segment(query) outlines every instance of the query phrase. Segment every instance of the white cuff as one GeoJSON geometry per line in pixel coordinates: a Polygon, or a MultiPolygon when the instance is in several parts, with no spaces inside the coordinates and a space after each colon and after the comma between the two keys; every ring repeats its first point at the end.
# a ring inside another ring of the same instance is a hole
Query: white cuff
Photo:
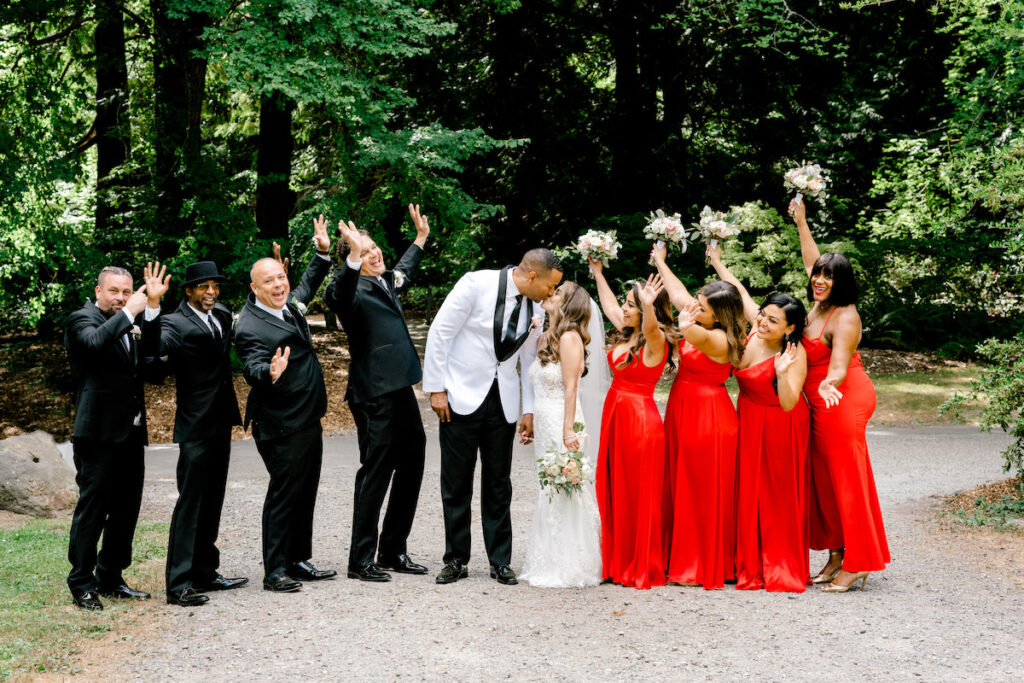
{"type": "Polygon", "coordinates": [[[135,316],[129,312],[127,308],[122,308],[122,311],[128,319],[131,324],[134,324],[135,318],[135,316]]]}
{"type": "Polygon", "coordinates": [[[145,311],[144,320],[148,322],[156,318],[160,313],[160,308],[152,308],[147,305],[145,311]]]}
{"type": "Polygon", "coordinates": [[[351,268],[355,270],[361,270],[362,264],[361,258],[355,261],[351,260],[351,257],[346,257],[346,264],[351,268]]]}

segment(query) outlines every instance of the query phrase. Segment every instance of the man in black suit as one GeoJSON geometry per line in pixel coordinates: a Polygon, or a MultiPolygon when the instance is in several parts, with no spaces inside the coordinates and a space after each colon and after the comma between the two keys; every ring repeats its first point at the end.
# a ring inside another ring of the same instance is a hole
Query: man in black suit
{"type": "Polygon", "coordinates": [[[228,474],[232,426],[242,424],[232,380],[230,353],[233,313],[217,301],[223,279],[214,262],[200,261],[186,267],[184,287],[185,297],[174,312],[160,316],[160,301],[168,288],[169,276],[165,277],[159,263],[153,268],[146,266],[147,303],[143,338],[147,340],[147,355],[159,357],[176,376],[176,405],[174,442],[180,444],[177,471],[178,498],[171,521],[166,566],[167,603],[190,607],[205,604],[209,599],[204,592],[237,588],[247,583],[248,578],[226,578],[218,572],[219,551],[216,545],[228,474]]]}
{"type": "Polygon", "coordinates": [[[144,449],[147,439],[143,378],[151,379],[151,367],[138,348],[132,332],[136,317],[146,306],[145,285],[133,293],[133,280],[127,269],[108,266],[100,272],[95,290],[96,302],[88,302],[66,319],[65,340],[75,387],[75,423],[73,435],[73,454],[80,494],[71,523],[68,559],[72,566],[67,582],[77,607],[89,610],[103,610],[99,595],[121,598],[148,599],[150,594],[130,588],[124,581],[121,572],[131,564],[133,538],[141,503],[144,473],[144,449]],[[101,534],[103,538],[102,549],[96,554],[101,534]]]}
{"type": "Polygon", "coordinates": [[[250,390],[244,418],[245,429],[251,424],[256,445],[271,477],[263,509],[263,531],[264,589],[280,592],[298,591],[302,580],[318,580],[336,576],[336,571],[321,571],[311,565],[313,516],[322,460],[322,430],[320,422],[327,407],[326,388],[308,326],[300,310],[312,299],[330,269],[329,241],[325,219],[314,220],[317,251],[303,275],[300,285],[292,292],[283,263],[270,258],[258,260],[251,269],[251,292],[235,326],[235,343],[250,390]]]}
{"type": "Polygon", "coordinates": [[[326,292],[326,303],[340,318],[348,339],[351,359],[346,399],[356,422],[361,463],[355,481],[352,534],[347,577],[368,581],[388,581],[392,577],[382,569],[411,574],[425,574],[428,569],[410,560],[406,545],[415,513],[424,469],[425,435],[413,386],[422,379],[420,360],[411,339],[398,298],[421,259],[429,231],[428,218],[420,214],[418,206],[408,206],[416,231],[416,238],[391,272],[386,270],[381,251],[365,231],[339,223],[343,239],[337,243],[339,265],[326,292]],[[392,488],[380,538],[376,564],[373,557],[378,548],[378,520],[389,482],[392,488]]]}

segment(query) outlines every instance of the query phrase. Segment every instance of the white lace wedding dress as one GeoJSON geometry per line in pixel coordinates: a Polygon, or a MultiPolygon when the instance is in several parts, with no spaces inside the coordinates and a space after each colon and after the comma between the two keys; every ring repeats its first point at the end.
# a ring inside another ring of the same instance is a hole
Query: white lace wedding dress
{"type": "MultiPolygon", "coordinates": [[[[571,497],[558,492],[551,496],[537,484],[537,499],[521,577],[534,587],[585,587],[599,584],[602,578],[601,527],[592,474],[580,491],[571,497]]],[[[536,360],[528,370],[534,391],[534,447],[536,458],[542,458],[549,447],[561,444],[563,435],[564,391],[561,367],[558,363],[541,364],[536,360]]],[[[576,422],[584,422],[583,414],[577,399],[576,422]]],[[[591,459],[591,468],[597,464],[591,459]]]]}

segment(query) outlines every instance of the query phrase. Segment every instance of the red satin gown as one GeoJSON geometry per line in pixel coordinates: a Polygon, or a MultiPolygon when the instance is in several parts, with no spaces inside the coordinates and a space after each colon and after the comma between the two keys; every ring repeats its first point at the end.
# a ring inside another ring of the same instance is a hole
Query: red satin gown
{"type": "Polygon", "coordinates": [[[802,395],[791,412],[782,409],[773,382],[775,375],[775,357],[771,356],[763,361],[734,372],[740,391],[738,402],[739,438],[737,470],[736,587],[742,590],[766,589],[775,592],[804,592],[809,574],[807,543],[807,469],[810,411],[802,395]]]}
{"type": "Polygon", "coordinates": [[[863,367],[859,353],[854,352],[844,383],[837,388],[844,396],[835,407],[826,408],[818,392],[819,383],[827,376],[832,350],[822,342],[820,333],[817,338],[802,337],[808,360],[808,371],[804,389],[811,411],[810,454],[810,547],[817,550],[845,548],[843,569],[849,572],[881,570],[891,561],[866,442],[865,430],[876,404],[875,390],[863,367]]]}
{"type": "Polygon", "coordinates": [[[665,422],[671,516],[668,580],[674,582],[699,584],[708,589],[722,588],[725,580],[734,578],[735,528],[735,475],[738,423],[737,413],[724,385],[731,371],[731,364],[716,362],[692,345],[681,343],[679,368],[668,399],[665,422]]]}
{"type": "Polygon", "coordinates": [[[596,493],[601,517],[603,577],[621,585],[644,589],[666,584],[662,530],[662,502],[665,467],[664,426],[653,395],[671,349],[666,345],[664,359],[654,367],[646,367],[638,356],[623,369],[616,366],[623,358],[612,359],[612,350],[607,355],[614,376],[604,404],[596,477],[596,493]]]}

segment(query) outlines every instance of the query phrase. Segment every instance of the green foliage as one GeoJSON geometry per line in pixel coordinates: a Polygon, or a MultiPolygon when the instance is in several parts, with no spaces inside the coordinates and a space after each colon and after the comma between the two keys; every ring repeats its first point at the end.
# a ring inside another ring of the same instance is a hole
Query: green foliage
{"type": "Polygon", "coordinates": [[[1014,471],[1019,475],[1024,474],[1024,332],[1011,340],[990,339],[977,347],[978,355],[989,364],[971,384],[970,390],[963,394],[958,392],[942,405],[942,413],[950,412],[956,416],[968,404],[981,403],[984,407],[977,419],[982,429],[988,431],[997,426],[1009,434],[1015,440],[1003,451],[1005,471],[1014,471]]]}
{"type": "Polygon", "coordinates": [[[980,497],[975,500],[973,509],[957,511],[957,515],[964,524],[975,527],[986,526],[992,526],[1003,529],[1019,529],[1019,523],[1012,526],[1009,524],[1010,520],[1019,520],[1024,519],[1024,477],[1017,479],[1015,495],[1002,497],[998,500],[989,502],[980,497]]]}

